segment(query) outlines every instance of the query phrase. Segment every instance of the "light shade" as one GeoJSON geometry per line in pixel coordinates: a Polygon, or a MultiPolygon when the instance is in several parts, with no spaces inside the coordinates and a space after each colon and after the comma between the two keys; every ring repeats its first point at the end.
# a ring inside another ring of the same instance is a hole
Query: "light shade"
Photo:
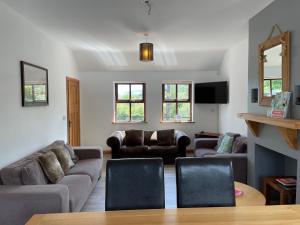
{"type": "Polygon", "coordinates": [[[153,43],[140,43],[140,61],[147,62],[149,61],[153,61],[153,43]]]}

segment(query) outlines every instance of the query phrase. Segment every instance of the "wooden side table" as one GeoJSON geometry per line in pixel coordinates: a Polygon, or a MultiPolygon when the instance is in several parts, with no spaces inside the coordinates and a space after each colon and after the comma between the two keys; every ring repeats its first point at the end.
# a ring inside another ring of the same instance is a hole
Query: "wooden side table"
{"type": "Polygon", "coordinates": [[[280,196],[279,204],[281,205],[288,204],[295,204],[296,190],[296,188],[286,188],[278,183],[275,179],[280,178],[289,178],[287,177],[282,177],[274,176],[272,177],[267,177],[263,178],[263,192],[266,198],[266,205],[270,205],[272,204],[272,200],[271,191],[272,189],[278,192],[279,192],[280,196]]]}

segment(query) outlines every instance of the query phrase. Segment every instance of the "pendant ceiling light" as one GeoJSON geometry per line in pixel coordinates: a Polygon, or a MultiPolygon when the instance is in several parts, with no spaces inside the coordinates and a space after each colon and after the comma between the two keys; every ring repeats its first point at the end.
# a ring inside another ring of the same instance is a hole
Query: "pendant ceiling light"
{"type": "MultiPolygon", "coordinates": [[[[148,41],[139,44],[140,61],[145,62],[149,62],[154,60],[153,45],[153,43],[147,42],[148,41]]],[[[150,0],[144,0],[143,3],[144,4],[147,11],[147,14],[148,16],[151,15],[151,9],[152,9],[150,0]]],[[[148,35],[149,34],[145,34],[146,40],[148,35]]]]}

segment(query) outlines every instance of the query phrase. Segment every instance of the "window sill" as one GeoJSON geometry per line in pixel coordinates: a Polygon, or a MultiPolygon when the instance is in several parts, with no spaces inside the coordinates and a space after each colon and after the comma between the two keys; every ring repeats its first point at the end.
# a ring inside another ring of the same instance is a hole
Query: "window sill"
{"type": "Polygon", "coordinates": [[[120,124],[146,124],[147,122],[148,121],[134,122],[114,122],[113,120],[112,124],[117,124],[115,125],[120,124]]]}
{"type": "Polygon", "coordinates": [[[193,121],[160,121],[161,124],[192,124],[196,122],[193,121]]]}

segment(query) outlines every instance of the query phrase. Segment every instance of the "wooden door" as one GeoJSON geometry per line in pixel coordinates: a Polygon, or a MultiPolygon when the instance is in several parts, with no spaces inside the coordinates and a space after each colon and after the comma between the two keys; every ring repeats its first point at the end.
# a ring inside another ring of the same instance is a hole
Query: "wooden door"
{"type": "Polygon", "coordinates": [[[66,84],[67,82],[67,109],[68,129],[68,143],[73,146],[80,146],[80,81],[76,79],[67,77],[66,84]]]}

